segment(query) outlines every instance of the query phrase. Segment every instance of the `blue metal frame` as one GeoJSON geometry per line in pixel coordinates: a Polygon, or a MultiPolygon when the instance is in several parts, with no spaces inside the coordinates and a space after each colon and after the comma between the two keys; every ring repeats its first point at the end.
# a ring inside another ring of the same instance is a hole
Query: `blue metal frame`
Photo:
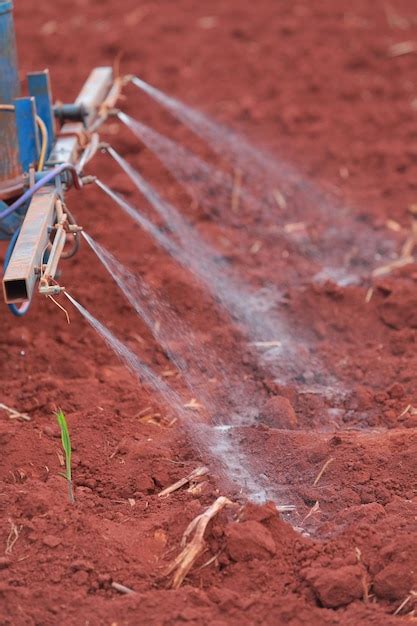
{"type": "MultiPolygon", "coordinates": [[[[48,260],[43,251],[56,220],[56,196],[63,196],[65,182],[80,189],[81,185],[75,165],[83,148],[80,135],[85,127],[92,131],[97,129],[101,123],[100,106],[112,92],[113,74],[111,67],[101,67],[93,69],[74,104],[64,105],[54,110],[48,71],[34,72],[27,75],[29,96],[21,99],[13,16],[13,0],[0,0],[0,104],[6,105],[0,111],[0,238],[10,239],[5,261],[3,281],[5,300],[13,314],[19,316],[24,315],[29,308],[37,278],[36,268],[41,267],[48,260]],[[34,172],[30,178],[26,175],[34,164],[39,164],[41,140],[45,137],[44,125],[48,140],[43,161],[43,172],[34,172]],[[55,132],[55,117],[63,124],[57,139],[55,132]],[[48,191],[39,189],[49,182],[51,187],[48,191]],[[36,182],[27,189],[28,182],[33,183],[32,177],[36,182]],[[54,168],[56,164],[62,162],[62,167],[54,168]]],[[[58,239],[54,239],[52,250],[53,260],[49,269],[51,281],[46,288],[44,284],[39,291],[45,294],[57,293],[61,288],[51,283],[66,239],[64,229],[60,227],[58,239]]]]}
{"type": "MultiPolygon", "coordinates": [[[[20,90],[13,17],[13,5],[11,1],[0,1],[0,104],[12,104],[13,100],[20,95],[20,90]]],[[[15,117],[4,111],[0,116],[0,186],[16,179],[20,173],[19,161],[16,138],[15,117]]]]}
{"type": "Polygon", "coordinates": [[[28,171],[30,166],[38,160],[40,150],[38,132],[36,121],[36,105],[34,97],[19,98],[14,101],[19,153],[21,166],[24,172],[28,171]]]}

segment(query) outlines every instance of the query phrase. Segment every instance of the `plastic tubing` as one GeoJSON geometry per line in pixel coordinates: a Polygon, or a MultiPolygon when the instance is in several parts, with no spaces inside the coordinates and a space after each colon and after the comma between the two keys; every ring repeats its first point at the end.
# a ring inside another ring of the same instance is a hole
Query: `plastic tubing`
{"type": "Polygon", "coordinates": [[[43,121],[39,116],[36,116],[36,120],[42,139],[41,149],[38,162],[37,171],[40,172],[43,170],[46,158],[47,147],[48,143],[48,132],[46,126],[43,121]]]}
{"type": "Polygon", "coordinates": [[[64,163],[51,170],[31,187],[28,190],[6,209],[0,213],[0,221],[4,219],[9,215],[18,209],[27,201],[33,197],[34,193],[53,180],[57,176],[66,171],[71,171],[74,187],[80,189],[82,185],[75,168],[74,165],[68,163],[64,163]]]}

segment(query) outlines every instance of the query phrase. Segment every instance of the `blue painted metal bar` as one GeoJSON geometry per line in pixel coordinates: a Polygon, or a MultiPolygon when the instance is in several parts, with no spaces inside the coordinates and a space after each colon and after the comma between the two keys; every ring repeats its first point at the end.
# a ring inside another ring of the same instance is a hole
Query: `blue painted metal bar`
{"type": "Polygon", "coordinates": [[[55,121],[52,103],[52,98],[50,85],[49,70],[45,70],[40,72],[33,72],[28,74],[28,80],[29,94],[35,98],[37,113],[44,122],[48,132],[48,139],[47,156],[49,155],[55,138],[55,121]]]}
{"type": "Polygon", "coordinates": [[[14,101],[20,162],[24,172],[28,171],[30,166],[38,160],[40,150],[36,120],[36,109],[35,98],[31,97],[25,97],[23,98],[18,98],[14,101]]]}
{"type": "MultiPolygon", "coordinates": [[[[0,104],[12,104],[13,100],[18,97],[20,92],[13,18],[13,5],[11,1],[0,1],[0,104]]],[[[15,116],[5,111],[0,111],[0,197],[11,195],[18,185],[20,170],[16,136],[15,116]]]]}

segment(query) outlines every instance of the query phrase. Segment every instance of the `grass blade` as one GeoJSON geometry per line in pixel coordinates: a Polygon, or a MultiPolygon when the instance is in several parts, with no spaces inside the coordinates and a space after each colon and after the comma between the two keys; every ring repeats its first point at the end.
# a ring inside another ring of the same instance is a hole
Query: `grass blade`
{"type": "Polygon", "coordinates": [[[56,414],[57,420],[60,427],[61,433],[61,439],[62,445],[65,455],[65,463],[66,469],[65,476],[67,480],[68,486],[69,499],[72,504],[75,500],[73,491],[72,478],[71,458],[72,454],[71,443],[68,427],[65,416],[62,410],[59,410],[56,414]]]}

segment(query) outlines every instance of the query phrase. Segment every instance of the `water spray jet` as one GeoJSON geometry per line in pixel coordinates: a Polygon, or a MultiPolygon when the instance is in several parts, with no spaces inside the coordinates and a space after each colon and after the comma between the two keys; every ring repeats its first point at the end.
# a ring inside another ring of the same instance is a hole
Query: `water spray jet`
{"type": "Polygon", "coordinates": [[[144,382],[156,391],[161,397],[166,405],[170,406],[175,413],[177,417],[185,417],[186,413],[183,407],[183,402],[177,393],[168,386],[162,378],[161,378],[121,341],[102,323],[97,319],[84,307],[67,291],[63,292],[67,298],[86,320],[95,331],[102,337],[105,342],[134,375],[138,378],[140,382],[144,382]]]}
{"type": "Polygon", "coordinates": [[[190,413],[185,409],[183,399],[159,376],[134,353],[102,323],[65,290],[64,294],[90,325],[102,338],[107,345],[141,383],[145,383],[157,393],[165,405],[180,421],[197,450],[203,455],[216,461],[219,468],[219,472],[224,481],[234,483],[240,486],[244,485],[246,494],[255,501],[264,502],[274,497],[274,489],[262,483],[251,469],[251,465],[244,453],[239,450],[238,444],[224,437],[222,431],[216,431],[211,425],[190,420],[190,413]]]}
{"type": "MultiPolygon", "coordinates": [[[[241,135],[178,99],[170,96],[138,77],[131,77],[131,82],[141,91],[148,95],[209,145],[214,152],[223,158],[227,156],[234,167],[245,173],[245,183],[253,196],[259,200],[258,211],[265,221],[270,221],[272,216],[277,217],[276,191],[285,200],[284,205],[291,205],[291,220],[295,222],[304,220],[307,206],[310,215],[315,214],[314,224],[318,220],[323,228],[319,245],[310,240],[302,252],[326,266],[316,273],[315,282],[323,282],[329,278],[341,285],[358,283],[361,279],[360,267],[364,268],[367,274],[376,266],[381,265],[381,258],[391,261],[395,258],[395,242],[384,233],[380,233],[370,225],[364,223],[345,205],[310,179],[304,172],[288,162],[254,146],[241,135]],[[355,247],[355,255],[346,261],[347,253],[355,247]]],[[[118,117],[126,124],[127,120],[123,115],[118,117]]]]}
{"type": "Polygon", "coordinates": [[[305,342],[294,336],[288,324],[279,313],[275,313],[265,306],[265,294],[252,289],[233,269],[218,263],[218,253],[199,234],[174,206],[163,199],[153,187],[119,154],[112,148],[108,148],[109,154],[120,166],[164,221],[179,242],[175,241],[162,232],[121,196],[110,189],[100,181],[96,181],[100,188],[110,197],[131,217],[186,270],[192,273],[229,315],[232,322],[239,324],[259,362],[264,365],[273,373],[280,384],[286,384],[306,370],[313,370],[317,381],[308,386],[315,391],[328,396],[340,396],[342,388],[325,369],[319,359],[305,351],[305,342]],[[262,347],[259,351],[256,346],[272,342],[280,346],[266,353],[262,347]]]}

